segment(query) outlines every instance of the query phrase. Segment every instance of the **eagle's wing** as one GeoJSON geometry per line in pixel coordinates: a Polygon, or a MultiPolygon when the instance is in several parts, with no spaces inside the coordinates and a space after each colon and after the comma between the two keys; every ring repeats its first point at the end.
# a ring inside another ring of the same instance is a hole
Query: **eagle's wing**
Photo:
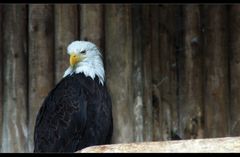
{"type": "Polygon", "coordinates": [[[70,83],[71,81],[67,76],[51,91],[43,103],[37,116],[34,135],[34,152],[43,152],[41,151],[49,152],[67,152],[65,151],[71,152],[75,151],[78,144],[78,142],[83,134],[84,128],[86,124],[87,116],[87,102],[85,89],[75,83],[70,83]]]}

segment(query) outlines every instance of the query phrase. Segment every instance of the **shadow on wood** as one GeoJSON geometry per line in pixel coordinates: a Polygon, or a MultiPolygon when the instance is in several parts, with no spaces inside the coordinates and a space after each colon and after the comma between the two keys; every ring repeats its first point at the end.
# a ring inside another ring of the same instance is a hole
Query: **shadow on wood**
{"type": "Polygon", "coordinates": [[[173,141],[151,142],[130,143],[126,144],[119,144],[105,145],[88,147],[84,149],[78,151],[75,153],[160,153],[191,152],[197,152],[201,153],[205,152],[222,152],[226,153],[233,152],[240,152],[240,137],[227,137],[223,138],[219,138],[199,139],[185,140],[173,141]]]}

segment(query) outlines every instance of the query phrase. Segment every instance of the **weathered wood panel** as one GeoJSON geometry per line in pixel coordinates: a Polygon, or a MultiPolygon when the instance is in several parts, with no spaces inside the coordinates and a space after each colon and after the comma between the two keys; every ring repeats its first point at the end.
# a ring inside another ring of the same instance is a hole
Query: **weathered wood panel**
{"type": "Polygon", "coordinates": [[[142,46],[141,38],[142,40],[142,34],[141,34],[143,30],[142,26],[142,22],[143,22],[141,17],[142,11],[141,7],[138,6],[140,5],[134,5],[132,9],[132,14],[133,44],[133,54],[132,58],[133,62],[132,61],[133,66],[132,71],[133,69],[131,78],[133,86],[132,85],[133,107],[133,116],[134,114],[133,122],[134,128],[133,126],[134,132],[134,141],[139,142],[144,141],[143,132],[144,134],[144,126],[143,119],[144,121],[143,110],[143,93],[144,89],[143,84],[144,86],[143,79],[143,68],[142,63],[144,62],[142,46]]]}
{"type": "Polygon", "coordinates": [[[231,100],[230,107],[230,117],[231,121],[230,128],[230,135],[233,136],[238,136],[240,133],[240,104],[240,87],[239,89],[240,81],[240,46],[239,48],[240,42],[240,35],[239,37],[240,31],[240,5],[234,5],[230,7],[229,20],[230,25],[229,32],[230,40],[229,45],[230,49],[229,50],[231,54],[230,59],[230,87],[230,102],[231,100]]]}
{"type": "Polygon", "coordinates": [[[3,133],[1,141],[2,143],[2,152],[23,152],[27,151],[27,132],[28,134],[27,125],[27,62],[27,45],[26,41],[27,37],[27,9],[26,5],[16,6],[18,5],[4,5],[3,12],[3,48],[4,58],[3,62],[4,66],[4,76],[3,81],[4,85],[3,102],[4,107],[3,110],[3,133]]]}
{"type": "Polygon", "coordinates": [[[80,31],[81,29],[80,35],[82,40],[86,40],[95,43],[100,50],[104,57],[104,28],[103,21],[104,17],[103,10],[103,5],[101,4],[82,4],[80,10],[80,25],[80,31]]]}
{"type": "Polygon", "coordinates": [[[205,26],[203,51],[204,53],[204,115],[204,137],[222,137],[228,135],[228,103],[228,72],[227,39],[226,28],[227,30],[226,19],[226,6],[219,6],[214,5],[214,6],[203,6],[204,27],[205,26]]]}
{"type": "Polygon", "coordinates": [[[35,5],[33,4],[29,6],[29,89],[28,87],[29,95],[29,150],[32,151],[33,149],[33,135],[35,122],[37,114],[42,103],[44,99],[52,88],[54,84],[54,72],[53,66],[54,60],[53,56],[54,48],[54,32],[53,5],[35,5]]]}
{"type": "Polygon", "coordinates": [[[200,9],[198,5],[188,5],[183,7],[183,29],[184,27],[183,41],[184,49],[180,52],[179,57],[179,91],[179,116],[181,137],[185,139],[194,138],[198,138],[203,137],[202,127],[203,109],[203,73],[202,69],[203,63],[202,48],[200,12],[200,9]]]}
{"type": "Polygon", "coordinates": [[[130,80],[132,72],[132,29],[131,10],[131,6],[127,5],[105,5],[105,12],[105,47],[106,59],[106,77],[108,86],[112,97],[113,107],[113,118],[114,124],[113,141],[114,143],[125,142],[132,142],[134,138],[133,132],[132,101],[130,96],[132,95],[131,88],[132,90],[131,80],[130,80]]]}
{"type": "Polygon", "coordinates": [[[153,5],[151,11],[151,43],[152,47],[151,54],[151,58],[152,80],[151,85],[152,83],[152,114],[153,136],[153,141],[157,141],[162,140],[162,131],[161,127],[162,123],[161,110],[162,110],[161,103],[162,105],[161,100],[160,89],[158,85],[158,84],[161,80],[160,65],[160,45],[159,47],[160,39],[160,20],[159,15],[160,11],[159,11],[161,7],[158,5],[153,5]]]}
{"type": "MultiPolygon", "coordinates": [[[[167,15],[171,18],[167,18],[167,24],[169,25],[165,25],[165,28],[168,28],[167,31],[169,35],[168,40],[168,51],[165,52],[168,53],[169,53],[169,63],[167,63],[169,67],[170,68],[166,70],[169,74],[169,82],[170,92],[170,96],[168,100],[170,102],[171,106],[171,122],[170,120],[171,128],[171,133],[170,131],[171,138],[168,135],[168,140],[171,139],[172,137],[172,131],[174,134],[178,134],[179,130],[179,107],[180,107],[177,101],[178,101],[177,96],[178,87],[177,78],[178,73],[177,64],[176,44],[176,37],[177,33],[176,32],[178,28],[177,25],[177,15],[179,15],[179,11],[180,6],[174,6],[168,5],[168,13],[167,15]]],[[[164,58],[162,58],[163,60],[161,61],[164,61],[164,58]]],[[[164,91],[164,88],[161,89],[164,91]]]]}
{"type": "MultiPolygon", "coordinates": [[[[3,7],[4,6],[0,5],[0,139],[2,139],[2,131],[3,127],[2,129],[3,123],[3,86],[4,88],[3,81],[3,65],[4,67],[3,62],[3,47],[2,43],[3,39],[2,38],[3,36],[2,31],[3,33],[2,29],[3,23],[2,17],[3,19],[3,7]]],[[[1,153],[2,144],[1,142],[0,145],[0,151],[1,153]]]]}
{"type": "Polygon", "coordinates": [[[71,42],[75,40],[79,40],[79,21],[77,20],[79,15],[78,12],[78,6],[76,5],[62,4],[58,4],[54,6],[54,14],[55,14],[54,18],[55,22],[54,21],[55,27],[55,51],[54,49],[55,55],[54,54],[55,64],[55,84],[59,82],[61,79],[65,71],[69,66],[69,57],[67,53],[67,47],[70,43],[71,42]]]}
{"type": "Polygon", "coordinates": [[[141,42],[142,46],[144,62],[142,63],[143,65],[143,78],[144,88],[143,97],[144,95],[143,103],[144,131],[144,141],[151,141],[153,132],[152,131],[153,126],[152,125],[152,81],[151,62],[151,18],[150,5],[145,5],[143,6],[142,7],[142,19],[143,21],[142,26],[144,31],[142,31],[142,38],[141,42]]]}
{"type": "Polygon", "coordinates": [[[160,128],[161,132],[161,139],[166,141],[169,137],[171,126],[171,97],[173,94],[172,90],[171,92],[171,88],[170,79],[171,79],[170,72],[170,65],[171,63],[170,56],[173,52],[169,50],[170,45],[169,40],[169,36],[170,36],[168,27],[166,26],[168,25],[167,16],[169,16],[168,7],[169,6],[160,6],[159,13],[158,12],[160,22],[159,27],[159,49],[161,50],[159,56],[160,63],[159,68],[159,73],[154,74],[154,75],[159,74],[158,79],[160,80],[155,84],[153,85],[154,89],[159,89],[160,96],[159,105],[160,110],[159,114],[160,118],[159,121],[161,124],[160,128]]]}
{"type": "Polygon", "coordinates": [[[176,57],[175,38],[176,14],[177,10],[177,6],[173,7],[168,5],[164,5],[160,7],[159,12],[160,24],[159,28],[160,34],[159,38],[160,42],[159,41],[160,57],[160,80],[157,85],[160,90],[161,100],[160,99],[161,104],[160,108],[161,112],[159,113],[161,117],[161,124],[162,140],[166,140],[170,139],[171,135],[171,131],[177,131],[178,127],[177,104],[177,95],[176,97],[177,91],[177,78],[176,57]]]}

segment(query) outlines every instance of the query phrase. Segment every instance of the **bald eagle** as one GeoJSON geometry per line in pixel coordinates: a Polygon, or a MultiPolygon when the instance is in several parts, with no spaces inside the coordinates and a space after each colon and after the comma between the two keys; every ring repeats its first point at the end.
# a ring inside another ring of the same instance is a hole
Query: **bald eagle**
{"type": "Polygon", "coordinates": [[[65,72],[62,79],[48,95],[45,99],[37,115],[34,131],[34,152],[74,152],[83,148],[90,146],[110,143],[113,129],[112,114],[112,108],[111,99],[106,86],[105,79],[105,74],[101,54],[95,44],[87,41],[73,41],[67,48],[67,52],[70,56],[70,67],[65,72]]]}

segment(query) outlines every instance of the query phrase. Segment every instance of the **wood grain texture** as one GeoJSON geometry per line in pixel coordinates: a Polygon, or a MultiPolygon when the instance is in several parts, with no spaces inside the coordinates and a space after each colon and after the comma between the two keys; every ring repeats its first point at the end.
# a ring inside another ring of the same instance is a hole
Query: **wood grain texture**
{"type": "Polygon", "coordinates": [[[134,119],[133,117],[134,131],[134,141],[139,142],[144,141],[144,136],[143,138],[144,132],[144,125],[143,120],[144,122],[143,107],[144,102],[143,99],[144,86],[143,73],[143,68],[142,64],[144,60],[143,56],[142,43],[142,34],[141,34],[143,30],[142,26],[142,22],[143,22],[141,17],[142,11],[140,5],[134,5],[132,9],[132,20],[133,40],[133,54],[132,71],[131,82],[133,86],[132,87],[133,107],[133,111],[134,119]]]}
{"type": "Polygon", "coordinates": [[[108,87],[112,98],[113,112],[114,129],[113,136],[113,143],[126,142],[132,142],[134,138],[133,131],[133,119],[132,115],[133,111],[131,94],[132,94],[131,76],[132,72],[132,31],[131,8],[129,5],[106,5],[105,8],[105,38],[106,36],[105,45],[105,53],[109,55],[106,56],[106,78],[108,87]]]}
{"type": "Polygon", "coordinates": [[[53,67],[54,63],[54,36],[53,9],[53,5],[40,5],[31,4],[29,7],[29,61],[28,59],[29,65],[29,113],[29,148],[30,152],[33,151],[33,135],[35,122],[37,114],[42,103],[47,95],[53,87],[54,83],[54,71],[53,67]]]}
{"type": "Polygon", "coordinates": [[[144,59],[142,63],[143,65],[143,80],[144,88],[143,97],[144,95],[143,104],[143,114],[144,120],[143,118],[144,128],[144,141],[151,141],[153,136],[153,132],[152,127],[153,129],[152,122],[152,81],[151,62],[151,53],[152,49],[151,40],[151,11],[150,5],[145,5],[143,6],[142,7],[142,21],[143,19],[142,28],[143,32],[142,30],[142,38],[141,42],[143,53],[143,57],[144,59]]]}
{"type": "Polygon", "coordinates": [[[178,123],[177,96],[177,79],[176,56],[175,36],[176,32],[176,13],[178,8],[167,5],[160,6],[159,13],[160,23],[159,30],[160,34],[159,37],[160,43],[159,41],[160,57],[160,80],[157,85],[160,90],[161,101],[161,107],[160,105],[161,110],[159,114],[160,114],[161,119],[162,140],[166,140],[170,139],[171,135],[171,131],[177,131],[178,127],[178,123]]]}
{"type": "MultiPolygon", "coordinates": [[[[179,107],[177,95],[178,88],[177,79],[178,72],[177,65],[176,43],[176,30],[180,28],[176,27],[177,23],[177,15],[179,14],[178,9],[179,11],[180,6],[175,6],[167,5],[168,7],[168,16],[171,18],[167,18],[167,24],[165,28],[167,28],[169,36],[168,40],[169,44],[168,42],[169,63],[167,63],[169,67],[169,69],[167,69],[169,74],[170,96],[168,101],[170,102],[171,114],[171,122],[170,120],[171,128],[171,132],[178,134],[179,130],[179,107]]],[[[168,139],[172,139],[170,138],[168,137],[168,139]]],[[[161,89],[164,90],[164,88],[161,89]]]]}
{"type": "Polygon", "coordinates": [[[153,141],[157,141],[162,140],[162,130],[161,128],[163,120],[161,114],[162,107],[161,98],[161,92],[159,87],[158,84],[161,80],[160,65],[160,45],[159,47],[160,39],[160,24],[159,11],[161,7],[159,5],[155,5],[151,7],[151,42],[152,48],[151,52],[151,56],[152,82],[152,121],[153,129],[152,127],[153,133],[153,141]]]}
{"type": "Polygon", "coordinates": [[[223,137],[228,135],[228,120],[229,114],[227,105],[229,104],[228,99],[228,88],[229,90],[228,81],[228,64],[227,40],[227,28],[225,23],[226,19],[226,6],[213,5],[213,6],[203,6],[204,28],[204,43],[203,47],[204,57],[204,115],[204,137],[223,137]]]}
{"type": "Polygon", "coordinates": [[[104,27],[103,23],[104,15],[103,5],[101,4],[82,4],[80,9],[80,27],[81,33],[80,31],[81,40],[85,40],[90,41],[97,45],[104,57],[104,27]]]}
{"type": "Polygon", "coordinates": [[[230,128],[230,135],[233,136],[238,136],[240,133],[240,114],[239,116],[240,110],[240,105],[239,107],[240,101],[240,87],[239,89],[240,81],[240,53],[240,49],[239,47],[240,43],[240,39],[239,35],[240,31],[240,5],[232,5],[231,7],[230,5],[229,20],[230,25],[229,29],[230,43],[229,41],[230,53],[230,81],[230,117],[231,121],[230,128]]]}
{"type": "Polygon", "coordinates": [[[55,84],[57,84],[62,78],[65,71],[69,66],[69,56],[67,53],[67,47],[71,42],[75,40],[79,40],[79,23],[78,19],[79,19],[78,5],[71,4],[56,4],[54,7],[54,18],[55,42],[54,60],[55,66],[55,84]]]}
{"type": "Polygon", "coordinates": [[[127,144],[121,144],[105,145],[88,147],[76,152],[77,153],[234,153],[232,152],[239,153],[240,151],[240,137],[226,137],[224,138],[200,139],[188,140],[173,141],[153,142],[151,142],[131,143],[127,144]]]}
{"type": "Polygon", "coordinates": [[[180,120],[180,127],[181,137],[185,139],[194,138],[199,138],[203,137],[203,104],[203,68],[202,44],[200,13],[200,9],[198,5],[184,5],[183,8],[183,42],[184,48],[182,52],[179,56],[179,64],[180,68],[179,77],[179,103],[181,107],[179,107],[180,120]]]}
{"type": "Polygon", "coordinates": [[[27,45],[26,41],[27,37],[27,33],[26,29],[27,25],[27,9],[26,5],[16,6],[18,5],[4,5],[3,12],[3,48],[4,58],[3,62],[4,66],[4,76],[3,81],[4,85],[3,102],[3,114],[3,133],[1,141],[2,143],[2,152],[23,152],[27,151],[27,136],[28,132],[27,127],[27,79],[27,45]]]}
{"type": "MultiPolygon", "coordinates": [[[[3,59],[4,61],[3,56],[3,43],[2,45],[3,39],[3,33],[2,35],[3,31],[2,30],[3,22],[2,17],[3,19],[3,7],[4,6],[0,5],[0,139],[2,139],[3,122],[3,86],[4,88],[3,81],[3,59]]],[[[0,152],[2,148],[2,145],[0,142],[0,152]]]]}

